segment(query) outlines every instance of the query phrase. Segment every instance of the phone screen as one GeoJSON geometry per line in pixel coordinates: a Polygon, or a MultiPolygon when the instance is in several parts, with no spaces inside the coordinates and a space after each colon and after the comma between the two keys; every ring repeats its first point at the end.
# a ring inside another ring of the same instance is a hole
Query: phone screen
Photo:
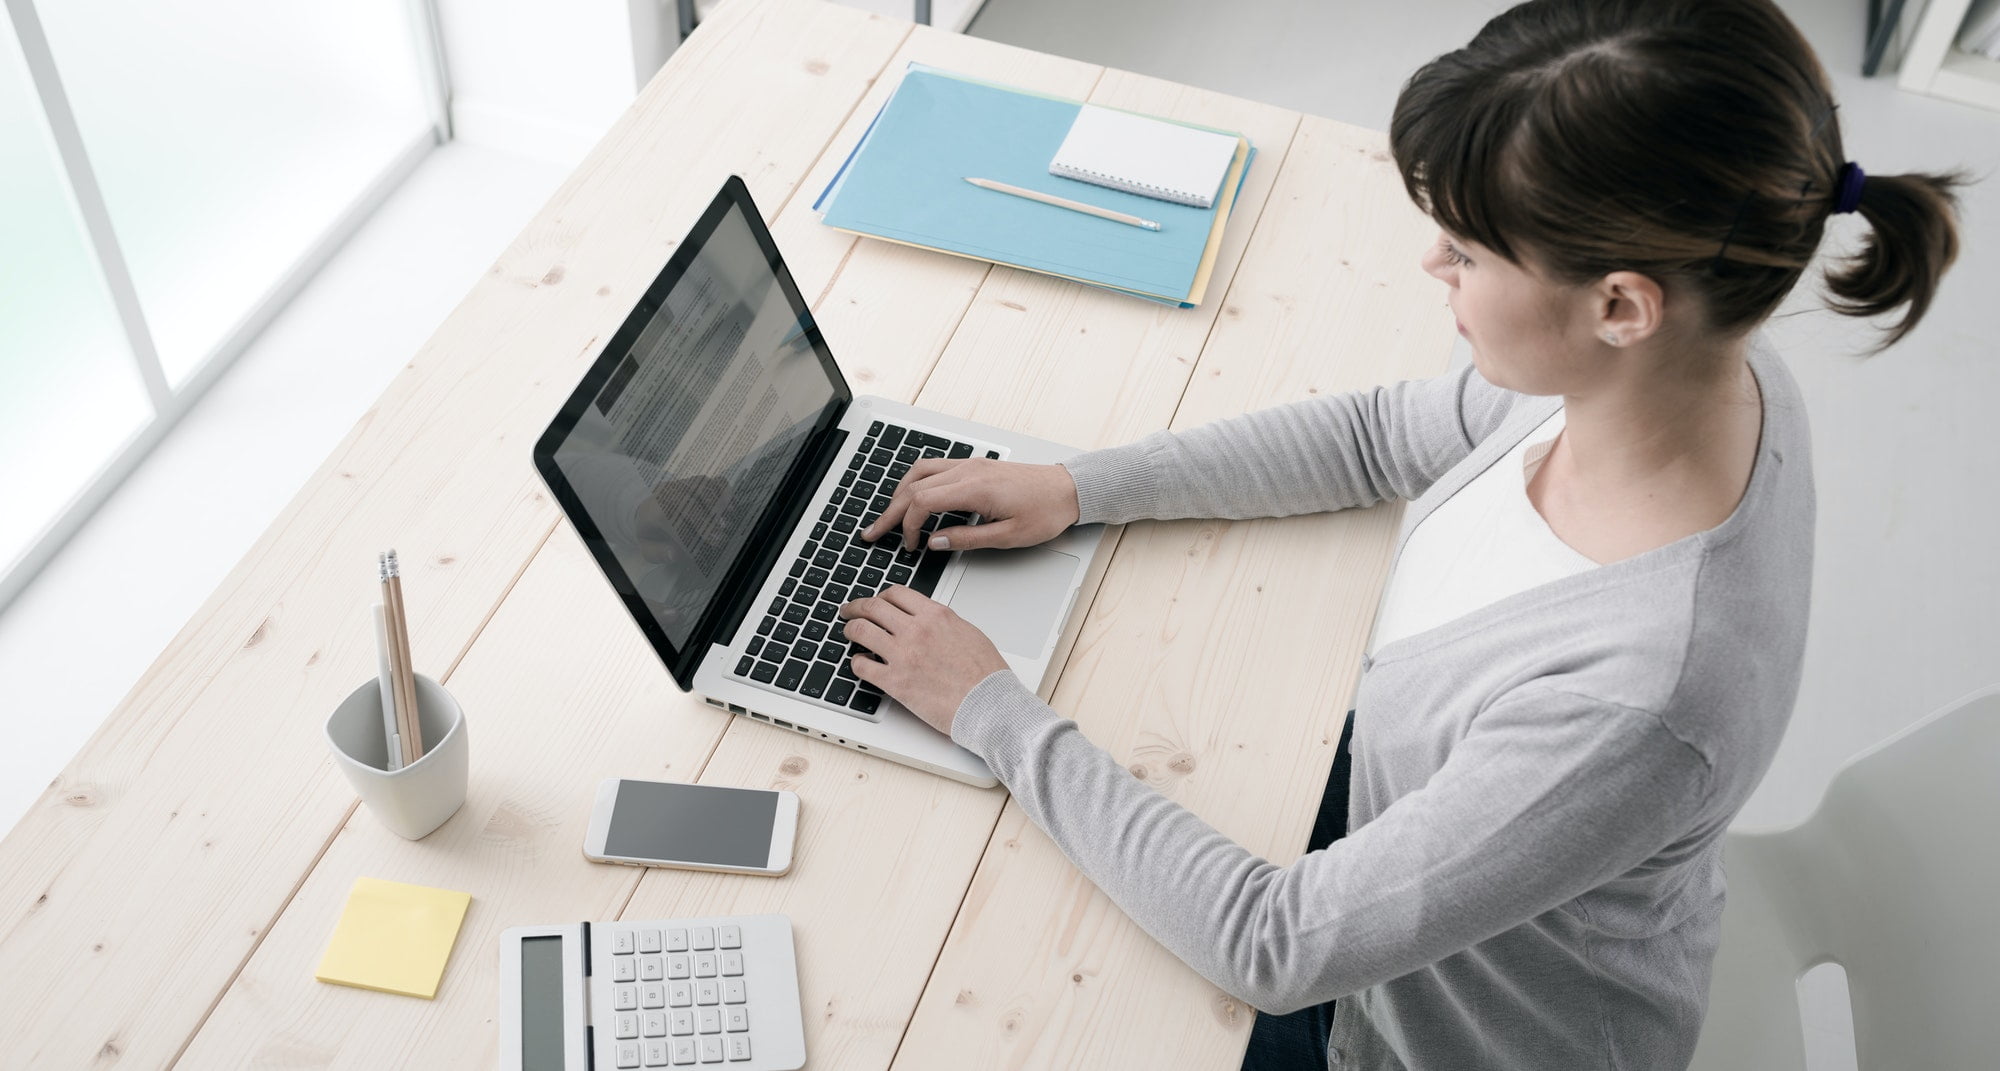
{"type": "Polygon", "coordinates": [[[604,844],[605,855],[627,858],[758,868],[767,867],[779,794],[771,791],[631,780],[620,780],[604,844]]]}

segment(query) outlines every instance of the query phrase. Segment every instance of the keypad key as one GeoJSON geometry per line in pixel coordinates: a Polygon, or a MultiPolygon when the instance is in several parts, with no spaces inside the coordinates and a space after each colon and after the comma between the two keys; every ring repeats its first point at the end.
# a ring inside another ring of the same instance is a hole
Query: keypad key
{"type": "Polygon", "coordinates": [[[771,683],[775,678],[780,668],[778,664],[768,661],[761,661],[751,668],[750,676],[753,681],[760,683],[771,683]]]}
{"type": "Polygon", "coordinates": [[[721,1020],[720,1009],[715,1007],[703,1007],[696,1010],[696,1029],[698,1034],[715,1034],[721,1032],[721,1020]]]}
{"type": "Polygon", "coordinates": [[[862,684],[848,704],[850,708],[865,713],[875,713],[879,706],[882,696],[880,692],[872,690],[872,686],[862,684]]]}
{"type": "Polygon", "coordinates": [[[640,1021],[637,1014],[629,1012],[625,1012],[616,1014],[615,1021],[616,1039],[636,1039],[639,1035],[640,1021]]]}
{"type": "Polygon", "coordinates": [[[636,1041],[617,1041],[615,1052],[616,1067],[623,1069],[632,1069],[640,1067],[640,1043],[636,1041]]]}
{"type": "Polygon", "coordinates": [[[695,1002],[697,1006],[712,1006],[718,1004],[720,996],[718,984],[715,979],[704,979],[695,982],[695,1002]]]}
{"type": "Polygon", "coordinates": [[[641,1008],[646,1009],[658,1009],[666,1006],[666,986],[661,983],[649,983],[641,986],[641,1008]]]}
{"type": "MultiPolygon", "coordinates": [[[[853,691],[854,685],[851,680],[837,676],[829,685],[825,698],[829,703],[839,706],[845,706],[853,691]]],[[[851,676],[846,670],[846,665],[844,661],[840,664],[842,672],[841,676],[851,676]]]]}
{"type": "Polygon", "coordinates": [[[825,522],[816,523],[809,538],[812,540],[819,540],[824,538],[828,530],[825,522]]]}
{"type": "Polygon", "coordinates": [[[713,926],[697,926],[692,929],[691,936],[691,947],[696,951],[711,951],[715,949],[715,932],[713,926]]]}
{"type": "Polygon", "coordinates": [[[745,1003],[746,997],[745,983],[739,978],[726,978],[723,982],[722,990],[723,1002],[726,1005],[745,1003]]]}
{"type": "Polygon", "coordinates": [[[665,936],[666,951],[670,953],[679,952],[684,952],[688,950],[688,931],[684,928],[671,928],[666,931],[665,936]]]}
{"type": "Polygon", "coordinates": [[[674,1066],[690,1065],[695,1064],[697,1057],[697,1053],[694,1038],[673,1038],[671,1045],[671,1053],[674,1066]]]}
{"type": "Polygon", "coordinates": [[[632,954],[636,948],[634,931],[623,929],[615,930],[614,939],[614,955],[625,955],[632,954]]]}
{"type": "Polygon", "coordinates": [[[668,1045],[664,1039],[648,1040],[643,1043],[644,1067],[660,1067],[669,1066],[668,1045]]]}
{"type": "Polygon", "coordinates": [[[747,1061],[751,1059],[750,1039],[747,1034],[733,1034],[726,1037],[726,1046],[728,1058],[730,1062],[747,1061]]]}
{"type": "Polygon", "coordinates": [[[724,1027],[727,1032],[738,1033],[748,1031],[748,1021],[747,1008],[738,1006],[725,1008],[723,1012],[724,1027]]]}
{"type": "Polygon", "coordinates": [[[692,1008],[677,1008],[672,1011],[669,1023],[671,1034],[675,1036],[688,1036],[694,1034],[694,1018],[692,1008]]]}
{"type": "Polygon", "coordinates": [[[743,972],[743,959],[740,951],[731,950],[720,953],[720,973],[726,977],[734,977],[741,976],[743,972]]]}
{"type": "Polygon", "coordinates": [[[969,444],[959,443],[954,443],[947,452],[947,456],[951,458],[966,458],[971,456],[972,452],[972,448],[969,444]]]}
{"type": "Polygon", "coordinates": [[[637,1011],[639,994],[637,985],[614,985],[614,1011],[637,1011]]]}
{"type": "Polygon", "coordinates": [[[646,1037],[665,1037],[667,1033],[667,1018],[665,1014],[657,1011],[644,1013],[644,1033],[646,1037]]]}
{"type": "Polygon", "coordinates": [[[786,663],[779,672],[775,683],[779,688],[790,691],[795,691],[803,680],[809,665],[805,661],[794,658],[786,663]]]}
{"type": "Polygon", "coordinates": [[[700,1061],[705,1064],[722,1062],[723,1057],[720,1037],[711,1035],[699,1038],[700,1061]]]}
{"type": "Polygon", "coordinates": [[[637,965],[634,959],[628,956],[615,956],[613,963],[613,982],[629,982],[636,981],[637,965]]]}
{"type": "Polygon", "coordinates": [[[835,673],[834,665],[823,661],[814,663],[806,675],[804,682],[798,691],[810,698],[818,698],[822,696],[835,673]]]}
{"type": "MultiPolygon", "coordinates": [[[[726,924],[717,927],[717,946],[722,949],[741,949],[741,931],[739,926],[731,924],[726,924]]],[[[891,428],[900,435],[902,428],[891,428]]]]}
{"type": "Polygon", "coordinates": [[[671,979],[688,979],[691,971],[689,955],[681,954],[667,956],[667,976],[671,979]]]}
{"type": "Polygon", "coordinates": [[[658,981],[664,977],[664,967],[661,957],[657,955],[640,957],[640,977],[642,981],[658,981]]]}
{"type": "Polygon", "coordinates": [[[690,983],[682,981],[668,983],[668,1006],[678,1008],[683,1008],[691,1005],[693,995],[690,983]]]}

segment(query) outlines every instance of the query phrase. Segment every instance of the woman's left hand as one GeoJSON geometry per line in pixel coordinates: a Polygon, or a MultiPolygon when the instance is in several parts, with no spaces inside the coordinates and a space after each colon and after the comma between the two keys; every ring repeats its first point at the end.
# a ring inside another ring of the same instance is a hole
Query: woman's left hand
{"type": "Polygon", "coordinates": [[[980,630],[947,607],[907,587],[895,584],[877,595],[848,602],[841,607],[848,639],[873,653],[874,657],[856,654],[853,659],[855,675],[893,697],[939,731],[949,735],[957,709],[971,689],[992,672],[1009,668],[996,647],[980,630]]]}

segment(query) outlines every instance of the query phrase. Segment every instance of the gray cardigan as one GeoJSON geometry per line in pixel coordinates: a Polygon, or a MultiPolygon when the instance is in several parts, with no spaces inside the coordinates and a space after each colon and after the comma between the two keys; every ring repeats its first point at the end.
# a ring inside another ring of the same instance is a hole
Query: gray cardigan
{"type": "MultiPolygon", "coordinates": [[[[1796,699],[1806,626],[1815,510],[1807,424],[1797,385],[1777,357],[1755,346],[1750,361],[1763,395],[1762,435],[1745,497],[1722,525],[1637,556],[1521,592],[1364,657],[1356,708],[1348,837],[1283,867],[1257,857],[1142,782],[1004,671],[980,681],[958,709],[952,737],[988,762],[1032,820],[1139,925],[1215,985],[1262,1011],[1281,1013],[1337,997],[1332,1066],[1383,1069],[1685,1068],[1698,1038],[1723,901],[1721,836],[1770,763],[1796,699]]],[[[1469,369],[1445,377],[1300,402],[1092,453],[1070,461],[1084,521],[1289,515],[1411,498],[1402,535],[1555,412],[1560,400],[1504,392],[1469,369]]]]}

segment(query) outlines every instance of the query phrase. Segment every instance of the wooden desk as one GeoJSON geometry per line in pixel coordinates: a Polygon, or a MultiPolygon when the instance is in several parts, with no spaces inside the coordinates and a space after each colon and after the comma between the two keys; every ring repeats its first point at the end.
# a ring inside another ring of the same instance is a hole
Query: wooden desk
{"type": "MultiPolygon", "coordinates": [[[[5,1068],[492,1067],[496,1058],[497,933],[512,924],[780,910],[794,918],[811,1067],[1236,1067],[1252,1014],[1169,956],[1069,866],[1007,798],[718,712],[675,689],[532,474],[530,444],[728,173],[745,176],[855,388],[1090,447],[1292,399],[1443,371],[1453,330],[1442,291],[1415,266],[1432,228],[1406,200],[1380,134],[1153,79],[799,0],[732,0],[699,30],[467,297],[0,847],[0,1059],[5,1068]],[[911,59],[1068,96],[1246,131],[1259,148],[1205,306],[1179,311],[1030,274],[843,236],[820,225],[808,207],[911,59]],[[473,776],[466,806],[427,840],[403,842],[358,809],[320,734],[325,714],[375,669],[368,620],[374,552],[401,549],[418,663],[457,694],[468,716],[473,776]],[[791,788],[805,803],[794,872],[773,880],[591,865],[579,853],[594,784],[613,774],[791,788]],[[436,1000],[425,1001],[319,984],[311,973],[357,874],[467,890],[474,898],[436,1000]]],[[[1286,862],[1304,847],[1386,567],[1396,508],[1279,521],[1142,524],[1123,531],[1052,700],[1138,775],[1258,852],[1286,862]]]]}

